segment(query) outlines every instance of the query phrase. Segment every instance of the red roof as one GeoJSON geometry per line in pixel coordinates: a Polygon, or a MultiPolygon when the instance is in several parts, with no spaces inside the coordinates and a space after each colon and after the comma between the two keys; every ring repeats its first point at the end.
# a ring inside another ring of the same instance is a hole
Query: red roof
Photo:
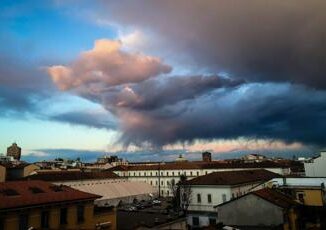
{"type": "Polygon", "coordinates": [[[52,170],[54,171],[44,171],[46,172],[39,171],[35,174],[28,176],[27,179],[35,180],[54,181],[69,181],[82,180],[103,179],[113,179],[118,178],[120,177],[116,174],[112,172],[108,171],[91,171],[87,172],[83,171],[56,171],[52,170]]]}
{"type": "Polygon", "coordinates": [[[254,194],[276,205],[283,208],[288,208],[294,205],[298,205],[299,204],[290,197],[282,193],[277,191],[274,189],[265,188],[263,189],[252,192],[254,194]]]}
{"type": "Polygon", "coordinates": [[[108,169],[111,171],[117,171],[150,170],[176,170],[181,169],[179,170],[196,169],[213,169],[236,168],[245,168],[249,169],[260,168],[287,168],[289,167],[278,163],[270,161],[265,161],[261,162],[248,163],[238,162],[191,162],[169,163],[165,163],[153,165],[146,165],[124,166],[125,167],[118,166],[108,169]]]}
{"type": "Polygon", "coordinates": [[[247,183],[254,182],[267,181],[273,178],[280,177],[280,175],[263,169],[259,169],[257,170],[247,170],[231,171],[227,171],[215,172],[205,175],[197,177],[188,181],[187,180],[187,184],[194,185],[234,185],[247,183]]]}
{"type": "Polygon", "coordinates": [[[66,202],[86,200],[94,200],[100,198],[101,196],[96,195],[76,190],[67,186],[58,186],[47,182],[34,180],[36,181],[26,181],[4,182],[0,183],[0,211],[5,211],[9,209],[21,208],[42,205],[52,204],[66,202]]]}

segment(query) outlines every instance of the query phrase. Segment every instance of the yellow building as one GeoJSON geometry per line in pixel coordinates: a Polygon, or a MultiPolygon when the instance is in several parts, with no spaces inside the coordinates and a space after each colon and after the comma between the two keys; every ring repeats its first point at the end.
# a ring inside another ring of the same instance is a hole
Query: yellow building
{"type": "Polygon", "coordinates": [[[16,182],[6,182],[0,183],[0,229],[19,230],[32,228],[39,229],[116,229],[116,218],[115,209],[94,207],[94,200],[100,198],[100,196],[79,191],[66,186],[62,186],[54,185],[50,183],[42,181],[18,181],[16,182]]]}
{"type": "Polygon", "coordinates": [[[6,179],[6,167],[0,164],[0,182],[4,182],[6,179]]]}

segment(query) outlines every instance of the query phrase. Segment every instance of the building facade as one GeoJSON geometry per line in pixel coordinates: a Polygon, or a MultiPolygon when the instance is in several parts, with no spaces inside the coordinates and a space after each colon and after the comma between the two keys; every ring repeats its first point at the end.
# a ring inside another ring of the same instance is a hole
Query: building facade
{"type": "Polygon", "coordinates": [[[265,188],[265,189],[255,191],[225,203],[218,205],[216,209],[217,211],[217,221],[221,223],[243,229],[241,228],[274,229],[286,229],[293,230],[300,229],[297,222],[298,216],[298,209],[299,204],[287,196],[274,190],[265,188]]]}
{"type": "Polygon", "coordinates": [[[209,162],[191,162],[169,163],[154,164],[150,165],[124,166],[119,166],[109,169],[121,177],[126,177],[131,181],[144,182],[149,184],[156,189],[160,196],[167,197],[172,196],[171,185],[173,182],[178,184],[181,175],[185,175],[188,179],[192,179],[196,177],[206,175],[215,172],[249,170],[263,169],[282,175],[287,175],[291,172],[289,167],[285,167],[277,163],[265,161],[267,162],[253,163],[231,163],[209,162]]]}
{"type": "Polygon", "coordinates": [[[325,168],[326,162],[326,151],[321,151],[319,157],[313,159],[309,162],[305,162],[304,164],[305,172],[306,176],[311,177],[326,177],[326,166],[325,168]]]}
{"type": "Polygon", "coordinates": [[[105,209],[100,210],[94,206],[94,202],[99,196],[92,194],[83,192],[64,186],[58,186],[42,181],[18,181],[16,182],[8,182],[0,183],[0,229],[17,229],[21,230],[28,229],[116,229],[116,217],[114,208],[109,210],[105,209]]]}
{"type": "Polygon", "coordinates": [[[250,190],[256,186],[265,182],[279,175],[266,170],[244,170],[242,171],[232,171],[216,172],[206,175],[198,177],[188,181],[187,184],[191,186],[191,190],[190,201],[187,213],[188,214],[187,219],[188,224],[193,227],[206,227],[210,225],[214,226],[217,223],[215,206],[229,201],[250,192],[250,190]]]}

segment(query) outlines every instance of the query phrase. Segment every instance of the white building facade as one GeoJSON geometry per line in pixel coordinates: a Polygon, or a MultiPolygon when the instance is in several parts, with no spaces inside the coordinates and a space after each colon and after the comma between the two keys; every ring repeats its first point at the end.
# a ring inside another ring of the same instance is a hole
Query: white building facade
{"type": "Polygon", "coordinates": [[[326,151],[321,151],[320,156],[316,158],[311,160],[311,162],[305,162],[304,164],[305,172],[306,176],[311,177],[326,177],[326,151]]]}

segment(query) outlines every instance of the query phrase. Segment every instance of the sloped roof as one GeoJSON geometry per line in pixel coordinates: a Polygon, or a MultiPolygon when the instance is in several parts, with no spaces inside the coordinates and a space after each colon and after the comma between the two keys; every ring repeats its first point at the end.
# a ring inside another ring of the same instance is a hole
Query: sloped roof
{"type": "Polygon", "coordinates": [[[237,168],[246,168],[250,169],[257,168],[287,168],[289,167],[275,162],[269,161],[265,161],[261,162],[246,163],[242,162],[185,162],[165,163],[153,165],[138,165],[120,166],[116,166],[107,170],[114,171],[130,171],[153,170],[171,170],[204,169],[214,169],[237,168]]]}
{"type": "Polygon", "coordinates": [[[258,169],[256,170],[248,170],[228,171],[214,172],[209,174],[197,177],[186,182],[186,184],[193,185],[234,185],[247,183],[252,182],[267,181],[273,178],[280,177],[280,175],[263,169],[258,169]]]}
{"type": "Polygon", "coordinates": [[[220,207],[228,204],[234,202],[239,202],[242,198],[250,195],[254,195],[259,197],[273,204],[282,208],[291,208],[289,207],[300,205],[299,203],[294,200],[290,197],[274,189],[266,188],[262,188],[264,189],[257,190],[238,197],[229,201],[222,203],[214,207],[220,207]]]}
{"type": "Polygon", "coordinates": [[[41,205],[52,204],[71,201],[94,200],[100,198],[101,196],[96,195],[84,192],[65,186],[58,186],[47,182],[34,180],[36,181],[26,181],[4,182],[0,183],[0,210],[7,211],[8,209],[21,208],[41,205]]]}
{"type": "Polygon", "coordinates": [[[265,188],[263,189],[252,192],[254,194],[276,205],[283,208],[288,208],[294,205],[298,205],[299,204],[290,197],[282,193],[277,191],[274,189],[265,188]]]}
{"type": "Polygon", "coordinates": [[[81,180],[102,179],[113,179],[118,178],[120,177],[116,174],[110,171],[56,171],[52,170],[54,171],[44,171],[46,172],[39,171],[35,174],[28,176],[27,179],[34,180],[53,181],[51,182],[58,181],[70,181],[81,180]]]}
{"type": "Polygon", "coordinates": [[[152,194],[156,193],[156,189],[152,186],[144,182],[119,181],[112,181],[111,183],[107,184],[97,184],[91,185],[93,184],[87,185],[85,184],[74,187],[74,185],[71,185],[72,187],[85,192],[99,195],[102,197],[101,200],[108,200],[120,198],[125,197],[138,196],[136,195],[148,194],[152,193],[152,194]]]}

